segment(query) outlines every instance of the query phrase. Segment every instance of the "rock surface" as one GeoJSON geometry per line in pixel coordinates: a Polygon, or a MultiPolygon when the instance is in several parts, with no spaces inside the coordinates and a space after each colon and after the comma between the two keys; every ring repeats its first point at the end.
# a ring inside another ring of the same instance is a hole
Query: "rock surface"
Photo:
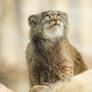
{"type": "Polygon", "coordinates": [[[10,89],[6,87],[2,84],[0,84],[0,92],[15,92],[10,89]]]}
{"type": "Polygon", "coordinates": [[[36,86],[32,88],[30,92],[92,92],[92,69],[87,71],[83,73],[82,73],[79,75],[72,77],[71,80],[68,80],[62,83],[60,82],[54,84],[46,88],[46,86],[42,86],[44,87],[40,86],[36,86]],[[38,89],[40,90],[35,90],[37,89],[38,89]],[[39,88],[41,87],[41,89],[39,88]],[[34,90],[32,90],[33,88],[34,90]]]}
{"type": "Polygon", "coordinates": [[[47,88],[47,86],[43,85],[42,86],[36,85],[38,86],[34,86],[32,89],[31,88],[29,92],[39,92],[43,89],[47,88]]]}

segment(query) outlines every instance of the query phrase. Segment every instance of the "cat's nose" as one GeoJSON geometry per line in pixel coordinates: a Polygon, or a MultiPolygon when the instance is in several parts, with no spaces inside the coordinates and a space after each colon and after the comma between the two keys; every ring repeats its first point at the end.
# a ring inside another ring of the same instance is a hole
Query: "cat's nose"
{"type": "Polygon", "coordinates": [[[53,18],[54,21],[58,21],[58,19],[57,18],[53,18]]]}

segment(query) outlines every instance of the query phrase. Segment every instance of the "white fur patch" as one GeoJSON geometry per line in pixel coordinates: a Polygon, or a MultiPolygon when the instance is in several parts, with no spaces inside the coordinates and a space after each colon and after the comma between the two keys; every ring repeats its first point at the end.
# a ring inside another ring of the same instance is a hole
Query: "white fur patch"
{"type": "Polygon", "coordinates": [[[64,26],[63,25],[61,26],[58,25],[54,26],[48,29],[46,28],[44,28],[44,30],[43,34],[45,37],[46,38],[53,40],[56,38],[60,38],[64,35],[63,30],[64,32],[64,26]]]}

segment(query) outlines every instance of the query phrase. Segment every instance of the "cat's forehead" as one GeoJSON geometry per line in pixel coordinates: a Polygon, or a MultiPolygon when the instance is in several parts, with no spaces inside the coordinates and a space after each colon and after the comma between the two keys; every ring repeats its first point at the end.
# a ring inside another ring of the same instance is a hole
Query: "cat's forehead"
{"type": "Polygon", "coordinates": [[[58,13],[61,14],[63,13],[61,11],[53,10],[49,10],[41,13],[43,14],[42,15],[48,14],[49,15],[53,15],[51,16],[58,14],[58,13]]]}

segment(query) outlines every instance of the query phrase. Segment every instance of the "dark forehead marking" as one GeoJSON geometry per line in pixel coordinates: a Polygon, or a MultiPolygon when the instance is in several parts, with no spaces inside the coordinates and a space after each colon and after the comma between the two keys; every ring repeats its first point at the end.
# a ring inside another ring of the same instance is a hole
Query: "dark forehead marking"
{"type": "Polygon", "coordinates": [[[55,10],[48,10],[44,12],[42,12],[43,15],[48,14],[52,14],[63,13],[61,11],[55,10]]]}

